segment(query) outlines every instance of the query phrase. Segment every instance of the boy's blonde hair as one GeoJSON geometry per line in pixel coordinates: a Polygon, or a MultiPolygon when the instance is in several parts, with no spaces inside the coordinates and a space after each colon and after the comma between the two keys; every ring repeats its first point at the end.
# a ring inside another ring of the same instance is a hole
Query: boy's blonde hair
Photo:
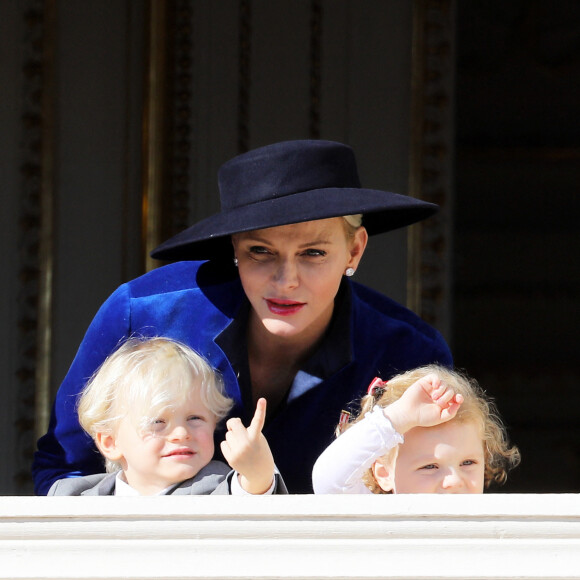
{"type": "MultiPolygon", "coordinates": [[[[223,383],[218,373],[197,353],[189,347],[175,340],[159,337],[149,338],[130,338],[106,359],[86,385],[81,393],[78,405],[79,423],[94,440],[97,433],[114,434],[120,420],[128,415],[138,418],[138,428],[145,432],[153,420],[165,411],[177,408],[185,402],[193,389],[199,389],[201,401],[215,417],[217,423],[225,417],[233,405],[233,401],[224,395],[223,383]]],[[[106,466],[108,472],[118,470],[120,465],[107,459],[106,466]]]]}
{"type": "MultiPolygon", "coordinates": [[[[414,369],[398,375],[389,380],[381,394],[364,396],[361,401],[361,410],[358,416],[344,427],[347,428],[360,420],[377,405],[384,408],[398,400],[409,387],[424,376],[433,373],[437,375],[445,385],[462,395],[464,400],[452,421],[465,422],[474,421],[478,426],[484,446],[485,463],[484,484],[487,489],[492,483],[502,484],[506,481],[508,471],[519,463],[520,455],[516,446],[510,446],[505,428],[494,403],[476,381],[464,374],[436,365],[430,365],[414,369]]],[[[364,484],[374,493],[390,493],[380,488],[370,468],[363,477],[364,484]]],[[[393,461],[396,455],[396,451],[385,455],[383,461],[393,461]]]]}

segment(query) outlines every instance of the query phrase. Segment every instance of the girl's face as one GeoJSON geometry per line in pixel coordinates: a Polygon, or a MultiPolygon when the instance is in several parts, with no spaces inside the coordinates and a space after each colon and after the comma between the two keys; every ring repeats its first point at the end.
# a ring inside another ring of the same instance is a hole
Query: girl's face
{"type": "Polygon", "coordinates": [[[359,227],[353,240],[348,238],[343,218],[339,217],[270,228],[237,234],[232,237],[235,255],[238,260],[239,273],[244,290],[252,306],[252,322],[259,322],[270,333],[279,337],[300,339],[307,342],[311,337],[314,341],[324,332],[332,316],[334,301],[343,275],[348,267],[357,268],[367,241],[366,229],[359,227]]]}
{"type": "Polygon", "coordinates": [[[127,482],[142,495],[152,495],[172,485],[193,477],[212,460],[214,449],[213,435],[217,420],[202,402],[198,388],[193,388],[183,405],[179,405],[176,409],[160,413],[145,431],[141,429],[138,418],[129,414],[120,420],[114,435],[101,436],[97,441],[103,454],[110,459],[120,462],[127,482]]]}
{"type": "Polygon", "coordinates": [[[474,421],[461,422],[453,420],[434,427],[417,427],[405,433],[404,437],[405,441],[399,448],[395,466],[394,493],[483,493],[485,462],[484,447],[479,427],[474,421]]]}

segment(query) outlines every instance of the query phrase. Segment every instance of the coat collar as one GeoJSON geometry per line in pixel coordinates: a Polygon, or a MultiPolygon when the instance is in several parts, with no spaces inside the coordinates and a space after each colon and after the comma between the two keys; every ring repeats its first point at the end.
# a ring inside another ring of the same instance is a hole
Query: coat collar
{"type": "MultiPolygon", "coordinates": [[[[312,389],[350,363],[353,359],[351,336],[352,293],[349,280],[343,279],[335,300],[335,306],[332,320],[318,349],[303,365],[297,374],[288,394],[288,401],[297,398],[312,389]]],[[[216,344],[223,350],[229,360],[238,380],[245,409],[252,409],[247,340],[247,327],[250,308],[249,301],[244,297],[244,302],[231,322],[215,339],[216,344]]]]}

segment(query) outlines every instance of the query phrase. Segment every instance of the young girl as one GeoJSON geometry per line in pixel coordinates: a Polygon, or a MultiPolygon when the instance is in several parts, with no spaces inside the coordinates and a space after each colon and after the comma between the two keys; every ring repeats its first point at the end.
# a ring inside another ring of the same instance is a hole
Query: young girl
{"type": "Polygon", "coordinates": [[[369,393],[362,399],[360,415],[351,423],[347,423],[343,433],[322,453],[313,468],[313,486],[316,493],[481,493],[493,483],[504,484],[509,469],[519,463],[519,451],[508,444],[506,433],[495,407],[475,381],[457,372],[435,365],[431,365],[403,373],[386,382],[375,379],[369,388],[369,393]]]}
{"type": "Polygon", "coordinates": [[[48,495],[89,495],[240,494],[286,493],[286,488],[275,468],[271,452],[262,432],[267,402],[259,399],[253,420],[247,429],[235,418],[228,421],[226,439],[221,446],[224,456],[236,472],[221,462],[212,460],[214,453],[214,431],[217,423],[226,416],[233,402],[224,396],[220,378],[203,358],[187,346],[166,338],[129,339],[106,360],[82,392],[78,407],[79,423],[93,439],[106,461],[106,473],[58,480],[51,487],[48,495]]]}

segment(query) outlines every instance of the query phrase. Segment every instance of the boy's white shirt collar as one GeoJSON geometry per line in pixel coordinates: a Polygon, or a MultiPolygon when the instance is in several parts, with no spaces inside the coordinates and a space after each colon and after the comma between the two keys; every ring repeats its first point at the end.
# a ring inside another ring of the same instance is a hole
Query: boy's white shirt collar
{"type": "MultiPolygon", "coordinates": [[[[119,471],[116,476],[115,481],[115,486],[113,495],[118,496],[128,497],[133,496],[141,496],[141,494],[127,483],[123,472],[119,471]]],[[[166,495],[169,490],[175,486],[172,485],[153,495],[166,495]]]]}

